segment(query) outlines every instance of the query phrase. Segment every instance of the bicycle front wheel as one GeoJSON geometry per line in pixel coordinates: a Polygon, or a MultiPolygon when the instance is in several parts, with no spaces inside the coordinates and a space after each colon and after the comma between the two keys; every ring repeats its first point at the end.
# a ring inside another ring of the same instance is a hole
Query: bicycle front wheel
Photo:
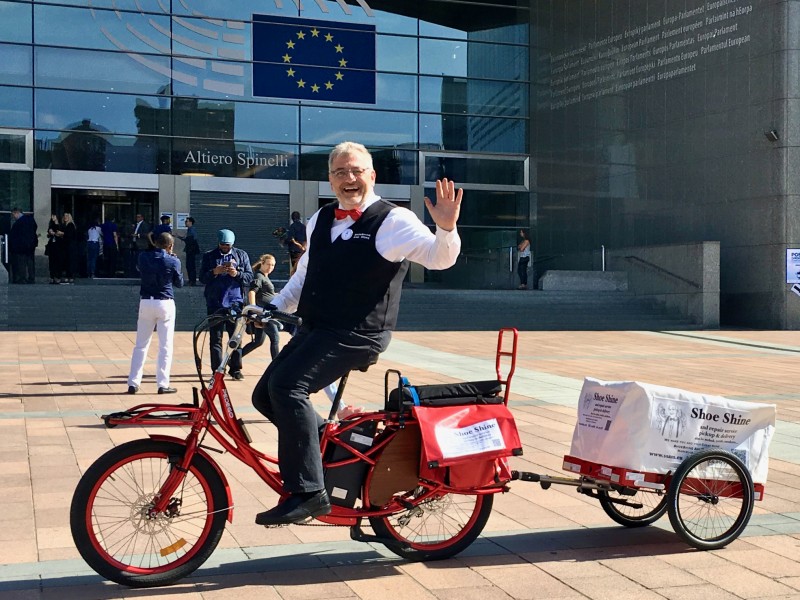
{"type": "Polygon", "coordinates": [[[76,488],[71,505],[70,522],[74,542],[84,560],[99,574],[114,582],[131,587],[150,587],[170,584],[192,573],[211,555],[222,535],[228,510],[228,499],[224,483],[214,467],[203,457],[197,454],[165,513],[150,515],[156,494],[184,452],[183,445],[167,441],[137,440],[116,447],[99,458],[86,472],[76,488]]]}
{"type": "Polygon", "coordinates": [[[705,450],[692,455],[681,463],[672,479],[668,494],[668,514],[673,528],[689,545],[702,550],[710,550],[722,548],[737,538],[748,524],[754,505],[754,487],[751,475],[742,461],[731,452],[719,450],[705,450]]]}
{"type": "Polygon", "coordinates": [[[387,544],[387,548],[402,557],[412,561],[439,560],[449,558],[465,550],[481,533],[491,513],[493,502],[493,495],[473,495],[445,494],[425,501],[411,509],[386,517],[374,517],[369,519],[375,534],[381,537],[397,540],[400,544],[387,544]]]}

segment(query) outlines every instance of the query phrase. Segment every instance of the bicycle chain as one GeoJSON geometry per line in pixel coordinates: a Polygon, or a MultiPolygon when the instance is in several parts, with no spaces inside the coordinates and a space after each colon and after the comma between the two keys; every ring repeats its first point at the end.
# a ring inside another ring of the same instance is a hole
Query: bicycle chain
{"type": "Polygon", "coordinates": [[[309,527],[349,527],[349,525],[333,523],[317,523],[310,521],[306,521],[302,522],[292,523],[269,525],[262,526],[268,529],[279,528],[287,527],[291,525],[295,525],[309,527]]]}

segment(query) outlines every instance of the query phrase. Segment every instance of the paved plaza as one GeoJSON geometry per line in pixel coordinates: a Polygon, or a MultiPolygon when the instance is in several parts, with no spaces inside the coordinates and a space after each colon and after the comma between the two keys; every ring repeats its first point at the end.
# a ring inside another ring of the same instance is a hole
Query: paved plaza
{"type": "MultiPolygon", "coordinates": [[[[426,564],[405,562],[380,545],[350,541],[348,528],[327,526],[293,526],[267,530],[252,523],[255,514],[274,505],[277,496],[247,468],[227,456],[213,456],[225,468],[235,505],[234,517],[211,559],[190,577],[171,587],[136,591],[102,580],[81,560],[69,532],[69,503],[80,474],[101,454],[116,444],[146,436],[148,431],[132,427],[104,428],[97,416],[156,399],[153,340],[141,393],[135,397],[124,394],[135,332],[0,332],[0,487],[4,501],[0,515],[0,600],[77,599],[329,599],[456,600],[593,598],[614,600],[800,598],[800,386],[795,379],[800,359],[800,332],[776,331],[644,332],[520,332],[518,368],[512,383],[511,403],[524,444],[524,456],[511,459],[514,469],[562,476],[561,459],[569,451],[580,388],[586,376],[612,381],[633,380],[779,406],[765,499],[758,503],[745,534],[725,549],[708,552],[692,550],[674,533],[666,516],[649,528],[629,529],[616,525],[593,500],[564,485],[544,490],[537,484],[512,481],[509,493],[496,496],[493,513],[480,539],[454,559],[426,564]]],[[[351,376],[345,396],[348,402],[376,409],[383,405],[384,369],[398,369],[416,384],[493,378],[497,334],[490,332],[398,333],[377,366],[351,376]]],[[[245,380],[227,383],[236,409],[259,447],[276,448],[276,431],[250,406],[250,394],[269,358],[266,345],[245,359],[245,380]]],[[[177,333],[172,383],[180,392],[168,401],[189,402],[196,382],[189,333],[177,333]]],[[[320,411],[327,401],[318,394],[320,411]]]]}

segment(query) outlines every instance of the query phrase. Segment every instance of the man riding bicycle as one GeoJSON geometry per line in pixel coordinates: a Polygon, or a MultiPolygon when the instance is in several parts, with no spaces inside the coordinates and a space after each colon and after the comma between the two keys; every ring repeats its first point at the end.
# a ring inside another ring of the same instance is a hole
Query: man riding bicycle
{"type": "Polygon", "coordinates": [[[436,204],[425,198],[426,206],[436,226],[435,234],[408,209],[398,207],[374,194],[376,177],[370,152],[361,144],[343,141],[329,155],[329,182],[338,201],[324,206],[310,218],[307,227],[307,250],[299,260],[296,272],[272,302],[277,309],[298,314],[304,324],[268,367],[253,391],[253,405],[277,426],[279,466],[287,498],[275,507],[256,516],[257,525],[289,524],[330,513],[331,507],[324,483],[318,433],[322,422],[308,397],[353,370],[369,366],[388,347],[397,319],[402,283],[410,260],[430,269],[447,269],[454,264],[462,246],[456,228],[463,192],[447,179],[436,181],[436,204]]]}

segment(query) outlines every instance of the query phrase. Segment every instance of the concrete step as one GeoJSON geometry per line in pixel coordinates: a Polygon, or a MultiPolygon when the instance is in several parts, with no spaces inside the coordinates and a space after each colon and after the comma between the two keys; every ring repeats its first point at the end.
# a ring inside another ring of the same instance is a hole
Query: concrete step
{"type": "MultiPolygon", "coordinates": [[[[667,311],[662,307],[624,292],[587,292],[496,290],[446,290],[409,287],[403,292],[397,330],[419,331],[424,330],[494,330],[500,327],[515,327],[521,330],[642,330],[697,329],[696,325],[667,311]]],[[[138,284],[132,280],[79,280],[73,285],[51,285],[45,284],[0,286],[0,329],[11,330],[98,331],[102,330],[135,331],[138,308],[138,284]]],[[[191,330],[206,314],[203,286],[176,289],[177,318],[176,329],[183,331],[191,330]]]]}

